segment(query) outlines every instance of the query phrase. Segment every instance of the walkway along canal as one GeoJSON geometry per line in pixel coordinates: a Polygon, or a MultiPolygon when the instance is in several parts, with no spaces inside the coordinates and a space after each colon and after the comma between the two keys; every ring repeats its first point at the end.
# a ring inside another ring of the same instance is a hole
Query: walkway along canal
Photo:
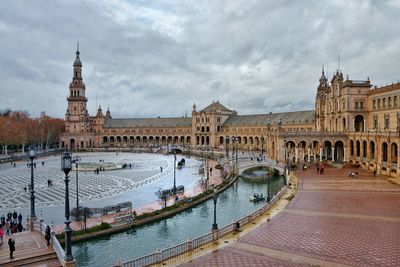
{"type": "MultiPolygon", "coordinates": [[[[73,252],[78,266],[113,266],[118,258],[123,262],[129,260],[154,252],[158,249],[162,249],[187,241],[188,239],[203,235],[210,232],[213,219],[213,200],[211,199],[205,202],[176,215],[175,216],[145,225],[130,229],[120,233],[79,242],[73,243],[73,252]]],[[[270,192],[271,196],[276,194],[284,184],[284,177],[275,175],[267,179],[252,179],[239,177],[235,183],[223,192],[219,194],[217,205],[217,222],[220,228],[231,223],[235,220],[243,217],[256,210],[266,203],[263,201],[254,203],[249,201],[249,197],[254,193],[262,194],[266,195],[268,188],[268,180],[270,184],[270,192]]]]}

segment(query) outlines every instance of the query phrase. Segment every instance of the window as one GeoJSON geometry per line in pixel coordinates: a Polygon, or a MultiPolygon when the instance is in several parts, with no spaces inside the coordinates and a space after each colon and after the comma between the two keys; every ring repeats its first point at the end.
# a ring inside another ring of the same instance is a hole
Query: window
{"type": "Polygon", "coordinates": [[[359,105],[359,102],[357,100],[355,103],[355,109],[358,109],[359,105]]]}
{"type": "Polygon", "coordinates": [[[373,128],[376,129],[378,128],[378,117],[379,116],[375,115],[373,117],[373,128]]]}
{"type": "Polygon", "coordinates": [[[384,127],[385,129],[389,128],[389,114],[385,114],[384,117],[384,127]]]}
{"type": "Polygon", "coordinates": [[[397,96],[394,96],[394,106],[397,107],[398,107],[398,100],[397,96]]]}
{"type": "Polygon", "coordinates": [[[360,102],[360,109],[363,109],[363,102],[360,102]]]}
{"type": "Polygon", "coordinates": [[[383,98],[382,103],[382,107],[385,108],[386,108],[386,100],[387,99],[383,98]]]}
{"type": "Polygon", "coordinates": [[[373,109],[376,109],[376,100],[373,100],[373,109]]]}
{"type": "Polygon", "coordinates": [[[381,101],[382,100],[378,99],[378,109],[382,108],[381,107],[381,101]]]}
{"type": "Polygon", "coordinates": [[[388,108],[391,108],[392,106],[392,99],[390,96],[388,99],[388,108]]]}

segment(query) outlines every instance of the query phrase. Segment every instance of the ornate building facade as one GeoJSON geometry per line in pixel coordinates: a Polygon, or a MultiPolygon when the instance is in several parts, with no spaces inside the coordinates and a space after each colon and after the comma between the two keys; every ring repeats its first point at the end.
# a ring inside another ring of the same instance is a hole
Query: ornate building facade
{"type": "Polygon", "coordinates": [[[73,75],[69,88],[68,105],[65,117],[66,131],[61,138],[60,143],[63,148],[75,150],[146,147],[175,145],[192,149],[203,148],[226,151],[235,148],[242,150],[257,151],[274,160],[296,162],[310,162],[327,161],[340,164],[345,163],[359,164],[365,168],[393,176],[400,176],[398,147],[400,128],[400,109],[399,105],[400,87],[399,83],[381,87],[372,86],[369,79],[360,81],[344,78],[342,72],[337,70],[329,82],[323,70],[317,89],[315,104],[315,110],[251,115],[240,115],[217,101],[200,110],[193,104],[192,117],[159,118],[113,118],[109,109],[104,114],[100,106],[95,116],[89,116],[86,105],[88,100],[85,96],[85,85],[82,79],[82,65],[78,49],[73,66],[73,75]]]}

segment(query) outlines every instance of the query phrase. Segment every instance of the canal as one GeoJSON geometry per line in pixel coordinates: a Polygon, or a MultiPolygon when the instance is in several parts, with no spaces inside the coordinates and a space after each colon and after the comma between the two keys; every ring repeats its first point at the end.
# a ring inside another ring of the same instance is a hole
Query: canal
{"type": "MultiPolygon", "coordinates": [[[[172,217],[165,219],[146,225],[134,228],[123,232],[86,241],[77,242],[73,244],[73,254],[76,260],[77,266],[112,266],[120,258],[122,262],[151,253],[158,249],[164,249],[187,240],[210,232],[213,219],[213,199],[207,201],[172,217]]],[[[266,195],[269,183],[271,196],[276,194],[283,187],[284,181],[283,176],[273,175],[268,178],[261,178],[270,173],[268,169],[264,167],[259,167],[253,171],[247,172],[247,177],[239,177],[233,185],[219,195],[217,205],[217,222],[219,228],[231,223],[236,219],[241,218],[254,211],[264,204],[266,201],[256,202],[256,203],[249,201],[249,197],[254,193],[262,194],[266,195]]]]}

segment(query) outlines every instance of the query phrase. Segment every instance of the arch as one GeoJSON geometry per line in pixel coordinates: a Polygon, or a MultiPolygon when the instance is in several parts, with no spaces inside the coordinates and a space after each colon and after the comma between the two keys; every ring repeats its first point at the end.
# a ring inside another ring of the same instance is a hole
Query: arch
{"type": "Polygon", "coordinates": [[[388,146],[386,142],[383,142],[382,145],[382,162],[387,163],[388,157],[388,146]]]}
{"type": "Polygon", "coordinates": [[[259,138],[257,135],[254,140],[255,140],[255,144],[258,146],[260,142],[259,139],[259,138]]]}
{"type": "Polygon", "coordinates": [[[201,136],[201,145],[204,145],[205,143],[205,137],[203,136],[201,136]]]}
{"type": "Polygon", "coordinates": [[[206,136],[206,145],[210,145],[210,137],[208,136],[206,136]]]}
{"type": "Polygon", "coordinates": [[[74,150],[76,148],[75,145],[75,140],[76,139],[72,138],[70,140],[70,150],[74,150]]]}
{"type": "Polygon", "coordinates": [[[132,143],[134,143],[134,137],[132,136],[129,137],[129,142],[132,143]]]}
{"type": "Polygon", "coordinates": [[[364,119],[363,115],[356,115],[354,121],[354,128],[356,132],[363,132],[364,130],[364,119]]]}
{"type": "Polygon", "coordinates": [[[179,137],[178,136],[174,136],[173,141],[174,144],[178,144],[179,142],[179,137]]]}
{"type": "Polygon", "coordinates": [[[126,136],[123,137],[123,142],[126,143],[128,142],[128,137],[126,136]]]}
{"type": "Polygon", "coordinates": [[[332,160],[332,143],[329,141],[325,141],[324,144],[325,152],[324,150],[325,154],[324,152],[324,158],[327,160],[332,160]]]}
{"type": "Polygon", "coordinates": [[[136,136],[136,142],[139,143],[141,142],[141,140],[140,136],[136,136]]]}
{"type": "Polygon", "coordinates": [[[354,141],[352,140],[350,140],[349,144],[350,152],[350,156],[354,156],[354,141]]]}
{"type": "Polygon", "coordinates": [[[160,137],[158,136],[156,136],[155,139],[156,144],[159,144],[160,142],[160,137]]]}
{"type": "Polygon", "coordinates": [[[246,136],[244,136],[243,139],[243,143],[246,144],[248,143],[248,140],[246,136]]]}
{"type": "Polygon", "coordinates": [[[203,125],[201,128],[201,132],[205,132],[205,127],[203,125]]]}
{"type": "Polygon", "coordinates": [[[361,149],[360,142],[358,139],[356,142],[356,157],[360,157],[360,153],[361,149]]]}
{"type": "Polygon", "coordinates": [[[164,136],[161,137],[161,141],[164,145],[166,142],[166,137],[164,136]]]}
{"type": "Polygon", "coordinates": [[[249,137],[249,141],[250,145],[253,145],[253,137],[249,137]]]}
{"type": "Polygon", "coordinates": [[[398,148],[397,143],[392,143],[391,146],[391,163],[393,164],[397,164],[398,152],[398,148]]]}
{"type": "Polygon", "coordinates": [[[189,136],[186,137],[186,141],[190,146],[191,142],[191,137],[189,136]]]}
{"type": "Polygon", "coordinates": [[[121,138],[122,137],[118,136],[116,138],[117,143],[121,143],[121,138]]]}
{"type": "Polygon", "coordinates": [[[218,133],[219,132],[221,131],[221,127],[218,125],[216,129],[218,133]]]}
{"type": "Polygon", "coordinates": [[[337,162],[342,163],[344,160],[344,143],[342,141],[338,141],[335,143],[334,154],[334,161],[337,162]]]}
{"type": "Polygon", "coordinates": [[[367,157],[367,141],[364,140],[362,143],[363,151],[362,156],[365,160],[367,157]]]}
{"type": "Polygon", "coordinates": [[[108,143],[108,137],[107,136],[103,136],[103,143],[106,144],[108,143]]]}
{"type": "Polygon", "coordinates": [[[173,139],[173,137],[172,136],[168,136],[167,139],[168,144],[171,144],[173,139]]]}
{"type": "Polygon", "coordinates": [[[374,141],[370,141],[369,150],[370,160],[374,160],[375,158],[375,145],[374,141]]]}
{"type": "Polygon", "coordinates": [[[148,140],[147,136],[143,136],[142,139],[142,143],[146,144],[148,140]]]}
{"type": "Polygon", "coordinates": [[[206,126],[206,132],[209,132],[210,131],[210,127],[208,126],[206,126]]]}
{"type": "Polygon", "coordinates": [[[110,136],[109,141],[112,143],[116,142],[115,141],[115,137],[114,136],[110,136]]]}
{"type": "Polygon", "coordinates": [[[222,145],[224,144],[224,138],[225,137],[221,136],[219,138],[219,144],[222,145]]]}
{"type": "Polygon", "coordinates": [[[200,137],[198,136],[196,136],[196,144],[199,145],[200,145],[200,137]]]}

